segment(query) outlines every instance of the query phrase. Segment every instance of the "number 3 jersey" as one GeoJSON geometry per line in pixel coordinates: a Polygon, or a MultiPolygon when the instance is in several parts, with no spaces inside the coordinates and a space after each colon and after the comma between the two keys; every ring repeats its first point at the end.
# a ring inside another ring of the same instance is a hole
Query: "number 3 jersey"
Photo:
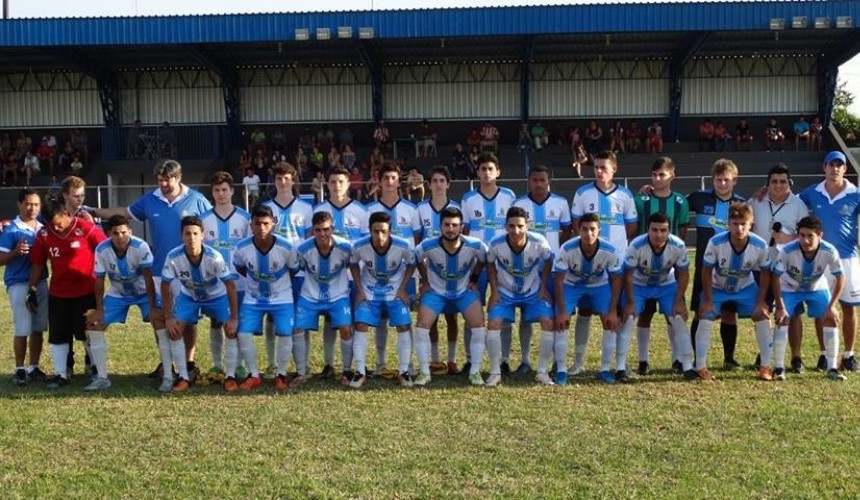
{"type": "Polygon", "coordinates": [[[703,264],[713,268],[713,287],[731,293],[736,292],[754,284],[753,271],[769,271],[771,267],[771,258],[767,243],[761,238],[753,233],[749,234],[747,243],[741,251],[735,251],[731,243],[730,232],[723,232],[711,238],[707,245],[703,259],[703,264]]]}

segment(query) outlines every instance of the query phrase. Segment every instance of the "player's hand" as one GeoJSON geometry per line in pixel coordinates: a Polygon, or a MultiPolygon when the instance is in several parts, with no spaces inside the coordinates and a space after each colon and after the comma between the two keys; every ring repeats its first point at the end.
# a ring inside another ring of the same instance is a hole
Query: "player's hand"
{"type": "Polygon", "coordinates": [[[25,255],[29,254],[30,248],[29,244],[25,238],[21,238],[15,248],[17,255],[25,255]]]}
{"type": "Polygon", "coordinates": [[[34,287],[30,287],[27,293],[26,298],[26,307],[30,313],[35,314],[37,311],[39,304],[37,293],[37,289],[34,287]]]}
{"type": "Polygon", "coordinates": [[[686,322],[688,319],[688,310],[684,301],[679,301],[675,303],[673,310],[673,316],[680,316],[686,322]]]}
{"type": "Polygon", "coordinates": [[[823,319],[826,323],[828,320],[835,323],[839,321],[839,312],[836,307],[832,306],[827,308],[824,315],[823,319]]]}
{"type": "Polygon", "coordinates": [[[638,193],[638,194],[645,195],[650,195],[652,194],[654,189],[653,185],[647,184],[641,187],[638,193]]]}
{"type": "Polygon", "coordinates": [[[544,300],[545,300],[547,304],[551,307],[553,302],[550,295],[546,289],[542,287],[541,286],[539,293],[539,297],[544,300]]]}
{"type": "Polygon", "coordinates": [[[617,332],[620,326],[620,322],[616,311],[613,310],[603,316],[602,320],[604,328],[608,330],[617,332]]]}
{"type": "Polygon", "coordinates": [[[360,290],[356,290],[355,296],[354,299],[354,309],[357,309],[359,304],[363,303],[362,302],[366,301],[366,296],[364,292],[360,290]]]}
{"type": "Polygon", "coordinates": [[[228,339],[233,339],[237,337],[238,324],[238,319],[232,318],[225,323],[224,329],[225,335],[228,339]]]}
{"type": "Polygon", "coordinates": [[[87,318],[88,326],[95,328],[99,328],[103,327],[104,310],[100,309],[92,309],[87,318]]]}
{"type": "Polygon", "coordinates": [[[770,316],[769,312],[769,308],[767,304],[763,301],[758,301],[754,310],[754,315],[757,313],[762,316],[767,318],[770,316]]]}
{"type": "Polygon", "coordinates": [[[426,292],[430,290],[430,287],[429,280],[422,280],[419,289],[419,296],[423,296],[426,292]]]}
{"type": "Polygon", "coordinates": [[[635,303],[632,301],[628,301],[628,303],[624,306],[623,311],[623,322],[628,320],[626,319],[631,318],[636,317],[635,303]]]}
{"type": "Polygon", "coordinates": [[[564,331],[568,331],[570,327],[570,316],[567,312],[562,310],[557,313],[555,322],[556,324],[556,329],[564,331]]]}
{"type": "Polygon", "coordinates": [[[789,322],[789,317],[785,308],[781,306],[777,306],[774,313],[775,325],[778,326],[786,326],[789,322]]]}
{"type": "Polygon", "coordinates": [[[767,186],[759,188],[752,196],[756,201],[762,201],[767,193],[767,186]]]}
{"type": "Polygon", "coordinates": [[[405,289],[398,289],[396,296],[398,299],[402,301],[404,305],[408,308],[410,308],[411,304],[411,300],[408,293],[405,289]]]}
{"type": "Polygon", "coordinates": [[[500,298],[499,294],[494,292],[495,293],[491,293],[489,298],[487,302],[487,309],[488,311],[495,305],[499,302],[500,298]]]}
{"type": "Polygon", "coordinates": [[[710,300],[703,300],[698,309],[697,314],[700,319],[707,319],[711,316],[715,314],[713,310],[713,302],[710,300]]]}
{"type": "Polygon", "coordinates": [[[184,325],[180,321],[175,318],[170,318],[166,320],[166,325],[170,339],[173,340],[178,340],[182,339],[184,331],[184,325]]]}

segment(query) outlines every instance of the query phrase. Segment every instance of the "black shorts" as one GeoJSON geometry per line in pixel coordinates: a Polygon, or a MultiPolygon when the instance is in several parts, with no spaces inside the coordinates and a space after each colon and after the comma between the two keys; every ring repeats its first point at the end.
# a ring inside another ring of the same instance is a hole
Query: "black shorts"
{"type": "Polygon", "coordinates": [[[95,299],[93,293],[84,296],[72,298],[62,298],[49,295],[48,300],[48,314],[49,330],[48,343],[53,344],[63,344],[68,343],[75,339],[82,341],[86,341],[86,322],[84,316],[85,312],[96,307],[95,299]]]}

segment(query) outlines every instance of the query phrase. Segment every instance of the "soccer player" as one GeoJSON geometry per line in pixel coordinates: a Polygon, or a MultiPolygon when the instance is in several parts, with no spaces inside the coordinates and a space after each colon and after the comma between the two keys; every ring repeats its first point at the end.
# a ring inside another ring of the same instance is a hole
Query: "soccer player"
{"type": "MultiPolygon", "coordinates": [[[[554,385],[547,372],[547,364],[553,349],[555,335],[550,294],[547,289],[553,263],[553,253],[546,238],[536,232],[528,230],[528,215],[522,207],[510,207],[506,217],[506,234],[494,238],[489,245],[487,255],[487,270],[490,292],[488,303],[487,349],[490,360],[490,375],[488,383],[501,376],[500,363],[503,355],[500,332],[503,322],[514,323],[516,308],[521,310],[521,322],[525,324],[539,322],[541,326],[540,353],[537,380],[545,385],[554,385]]],[[[564,212],[568,210],[564,202],[564,212]]]]}
{"type": "Polygon", "coordinates": [[[30,251],[31,267],[28,282],[27,304],[34,314],[38,305],[38,283],[44,279],[43,272],[47,263],[51,263],[51,275],[48,293],[49,342],[56,374],[47,380],[47,388],[56,389],[69,384],[68,359],[72,338],[82,342],[86,341],[86,326],[83,314],[96,306],[94,294],[95,282],[94,267],[96,246],[106,238],[100,228],[85,220],[72,216],[62,201],[56,200],[50,203],[43,212],[46,223],[40,230],[30,251]]]}
{"type": "MultiPolygon", "coordinates": [[[[809,317],[822,321],[823,328],[828,379],[839,381],[846,379],[838,370],[839,341],[837,332],[839,315],[837,304],[845,282],[838,250],[832,245],[822,240],[823,225],[816,217],[803,217],[796,227],[798,239],[787,244],[779,250],[773,272],[776,277],[772,287],[776,304],[775,320],[777,325],[773,339],[774,369],[775,380],[785,380],[784,357],[789,333],[787,323],[801,312],[799,305],[806,303],[809,317]],[[832,293],[826,277],[827,272],[834,277],[832,293]]],[[[762,357],[762,364],[766,365],[769,360],[762,357]]]]}
{"type": "MultiPolygon", "coordinates": [[[[737,166],[729,159],[717,159],[711,169],[712,189],[695,192],[687,197],[690,210],[695,213],[696,239],[695,270],[690,310],[696,312],[690,329],[695,334],[700,318],[698,314],[700,301],[702,294],[701,268],[705,252],[710,239],[717,234],[727,231],[729,224],[729,207],[736,202],[744,202],[743,198],[734,193],[734,188],[737,182],[738,172],[737,166]]],[[[729,308],[717,312],[721,314],[720,333],[724,351],[724,366],[728,369],[738,369],[741,365],[733,358],[737,341],[737,313],[729,303],[729,308]]]]}
{"type": "MultiPolygon", "coordinates": [[[[202,220],[196,216],[185,216],[181,222],[181,232],[183,244],[168,253],[161,275],[161,289],[165,322],[169,339],[159,337],[159,343],[163,366],[175,365],[178,377],[170,391],[178,393],[189,389],[190,381],[183,340],[189,328],[196,323],[201,315],[207,316],[214,322],[225,323],[225,334],[228,339],[235,339],[238,323],[238,303],[235,285],[236,276],[218,251],[203,243],[204,231],[202,220]],[[171,283],[175,280],[179,282],[180,291],[174,298],[171,283]]],[[[260,377],[248,377],[242,384],[242,390],[249,390],[260,385],[260,377]]],[[[160,390],[164,391],[167,384],[163,383],[160,390]]],[[[165,380],[169,371],[165,368],[165,380]]]]}
{"type": "MultiPolygon", "coordinates": [[[[614,246],[599,236],[602,229],[600,216],[595,213],[584,213],[578,219],[577,230],[578,236],[564,243],[555,257],[553,267],[556,305],[556,327],[558,331],[554,344],[555,361],[557,365],[556,384],[563,385],[567,383],[566,361],[567,337],[570,327],[570,318],[576,308],[586,306],[600,315],[603,326],[601,368],[598,377],[605,383],[615,383],[616,377],[609,371],[612,355],[616,352],[617,334],[619,323],[617,311],[622,284],[622,260],[614,246]]],[[[626,380],[626,372],[618,376],[622,380],[626,380]]]]}
{"type": "Polygon", "coordinates": [[[350,268],[355,288],[354,310],[355,314],[355,324],[354,352],[357,374],[350,386],[361,387],[366,377],[358,374],[366,374],[365,363],[368,326],[378,327],[382,316],[387,316],[391,325],[398,331],[398,378],[402,386],[418,385],[423,386],[430,382],[429,360],[430,340],[428,331],[417,332],[414,339],[411,329],[410,302],[407,286],[415,270],[415,255],[410,242],[390,233],[391,217],[385,212],[372,213],[369,220],[370,234],[358,240],[354,245],[350,260],[350,268]],[[420,372],[414,380],[408,371],[414,343],[418,359],[420,372]]]}
{"type": "Polygon", "coordinates": [[[4,280],[12,314],[13,326],[13,348],[15,360],[15,369],[12,380],[15,385],[24,385],[29,381],[42,381],[47,377],[39,367],[43,344],[43,333],[48,324],[47,295],[48,297],[47,273],[44,269],[36,285],[37,310],[33,313],[27,308],[28,283],[31,265],[29,253],[37,235],[43,227],[38,218],[41,207],[41,200],[38,192],[25,187],[18,193],[18,215],[0,235],[0,266],[6,266],[4,280]],[[29,337],[29,365],[25,368],[24,364],[28,346],[29,337]]]}
{"type": "MultiPolygon", "coordinates": [[[[823,181],[804,190],[800,196],[810,209],[810,213],[822,221],[824,239],[836,248],[842,261],[842,270],[845,277],[845,285],[839,297],[842,316],[842,329],[845,346],[842,361],[842,368],[849,371],[857,371],[857,364],[854,352],[856,329],[856,314],[855,309],[860,303],[860,255],[857,242],[858,226],[858,215],[860,215],[860,190],[845,178],[847,163],[845,155],[838,151],[832,151],[825,156],[823,169],[825,177],[823,181]]],[[[818,367],[823,371],[826,367],[825,345],[822,334],[823,322],[817,319],[816,328],[822,353],[819,358],[818,367]]]]}
{"type": "MultiPolygon", "coordinates": [[[[368,204],[368,212],[371,216],[374,212],[386,212],[391,218],[391,233],[413,243],[413,249],[422,239],[422,227],[417,208],[414,204],[400,196],[401,172],[399,166],[393,162],[385,162],[379,169],[381,192],[379,200],[368,204]]],[[[386,350],[388,327],[387,321],[382,321],[376,330],[375,341],[377,356],[377,368],[376,372],[383,376],[389,376],[386,366],[386,350]]],[[[416,293],[414,281],[410,276],[408,288],[411,304],[416,301],[416,293]]],[[[390,375],[397,376],[397,372],[390,375]]]]}
{"type": "MultiPolygon", "coordinates": [[[[307,353],[306,330],[318,330],[320,315],[325,314],[330,317],[331,325],[339,331],[342,340],[347,341],[352,338],[352,311],[349,299],[349,286],[347,277],[351,253],[351,245],[349,241],[333,235],[333,217],[327,212],[318,212],[312,216],[313,236],[300,244],[297,249],[299,267],[305,274],[296,307],[296,322],[293,343],[293,354],[296,361],[297,378],[292,380],[291,385],[304,381],[306,366],[307,353]]],[[[366,379],[366,374],[357,371],[349,385],[360,387],[366,379]]],[[[364,346],[356,346],[353,341],[353,351],[359,351],[364,346]]]]}
{"type": "MultiPolygon", "coordinates": [[[[429,182],[430,190],[430,198],[419,203],[418,212],[422,228],[422,240],[441,235],[440,214],[443,209],[449,207],[459,208],[459,204],[455,201],[450,199],[448,195],[451,180],[448,168],[440,165],[432,169],[429,182]]],[[[459,372],[456,359],[458,332],[457,314],[445,313],[447,328],[448,351],[447,364],[443,367],[436,366],[442,368],[450,374],[455,374],[459,372]]],[[[438,343],[438,319],[433,325],[430,331],[431,351],[431,368],[440,362],[438,343]]]]}
{"type": "MultiPolygon", "coordinates": [[[[270,207],[275,217],[275,232],[293,245],[297,247],[310,236],[311,224],[313,213],[312,205],[296,196],[299,175],[295,167],[287,162],[278,162],[272,169],[276,191],[276,196],[263,204],[270,207]]],[[[277,370],[275,345],[276,337],[272,321],[266,321],[265,344],[268,363],[264,373],[265,378],[270,379],[275,377],[277,370]]],[[[302,272],[293,277],[293,286],[295,296],[302,287],[302,272]]],[[[310,349],[309,338],[304,339],[304,354],[307,358],[310,349]]],[[[299,348],[294,341],[294,359],[297,355],[296,349],[299,348]]]]}
{"type": "MultiPolygon", "coordinates": [[[[463,234],[476,238],[485,243],[500,235],[505,234],[505,227],[507,211],[516,199],[514,192],[507,188],[497,186],[497,180],[501,173],[499,160],[494,153],[482,153],[477,157],[476,168],[480,187],[465,194],[461,203],[463,218],[463,234]]],[[[485,299],[488,285],[486,271],[479,275],[478,292],[482,303],[485,299]]],[[[508,346],[507,352],[512,342],[512,325],[505,324],[501,332],[502,346],[508,346]]],[[[506,358],[501,361],[502,374],[510,373],[510,366],[506,358]]],[[[471,346],[471,330],[467,328],[464,334],[465,346],[471,346]]],[[[463,370],[470,368],[469,350],[467,354],[467,362],[463,370]]]]}
{"type": "MultiPolygon", "coordinates": [[[[476,238],[462,235],[463,216],[459,209],[447,206],[440,214],[442,234],[424,241],[416,247],[416,259],[421,278],[420,295],[420,304],[417,320],[416,337],[424,338],[429,335],[429,329],[440,314],[448,308],[463,314],[466,326],[471,332],[471,342],[469,346],[472,362],[469,373],[471,385],[486,385],[479,370],[486,343],[486,330],[484,326],[484,315],[477,291],[477,279],[486,260],[486,245],[476,238]]],[[[497,385],[501,376],[489,376],[487,386],[497,385]]]]}
{"type": "MultiPolygon", "coordinates": [[[[128,219],[121,215],[113,215],[106,223],[109,238],[99,244],[95,251],[95,312],[88,317],[87,332],[92,360],[97,370],[97,376],[84,390],[95,391],[106,389],[111,386],[107,371],[107,350],[105,332],[110,325],[116,323],[125,324],[129,308],[137,305],[144,321],[150,321],[150,311],[158,308],[152,271],[153,256],[149,246],[144,240],[133,236],[128,219]],[[105,275],[110,279],[110,285],[105,295],[105,275]]],[[[151,323],[157,335],[166,335],[165,324],[157,320],[151,323]]]]}
{"type": "MultiPolygon", "coordinates": [[[[204,229],[204,243],[220,252],[227,265],[232,268],[233,264],[232,254],[238,242],[249,236],[251,218],[247,211],[233,205],[232,200],[235,192],[233,177],[228,172],[220,171],[213,174],[210,178],[210,185],[214,207],[200,215],[204,229]]],[[[210,346],[213,363],[210,373],[219,373],[223,371],[223,325],[216,322],[210,325],[210,346]]],[[[237,298],[241,304],[245,288],[245,279],[235,279],[237,298]]]]}
{"type": "MultiPolygon", "coordinates": [[[[685,196],[678,192],[672,190],[671,184],[675,177],[675,165],[672,159],[665,156],[660,156],[652,163],[650,191],[638,193],[634,198],[638,219],[638,231],[640,235],[648,233],[648,222],[651,216],[655,213],[661,212],[667,215],[669,222],[670,234],[677,236],[683,241],[686,237],[687,228],[690,222],[689,211],[689,205],[685,196]]],[[[648,375],[650,371],[649,352],[651,319],[656,311],[656,300],[647,300],[642,311],[638,313],[637,328],[638,366],[637,370],[640,375],[648,375]]],[[[677,368],[675,361],[678,360],[674,331],[674,327],[670,323],[667,333],[670,341],[671,355],[670,359],[677,368]]]]}
{"type": "MultiPolygon", "coordinates": [[[[690,333],[686,326],[686,321],[688,313],[684,299],[689,279],[689,260],[685,242],[679,237],[671,234],[671,219],[667,214],[658,211],[651,214],[645,225],[647,233],[636,237],[627,248],[624,265],[624,288],[628,299],[624,309],[624,322],[619,333],[619,351],[624,347],[623,343],[630,340],[631,319],[642,314],[646,310],[649,300],[657,303],[669,326],[669,335],[675,348],[673,352],[680,359],[685,377],[689,379],[698,379],[697,374],[693,370],[693,355],[690,333]]],[[[619,353],[619,358],[624,354],[619,353]]]]}
{"type": "Polygon", "coordinates": [[[724,309],[723,304],[733,303],[739,316],[753,318],[756,340],[761,354],[762,364],[759,370],[759,377],[764,380],[772,380],[772,371],[766,363],[770,356],[772,334],[770,330],[769,309],[766,303],[766,297],[771,277],[771,256],[766,242],[750,231],[752,223],[752,209],[743,202],[731,204],[728,211],[729,230],[718,234],[709,241],[703,256],[702,267],[696,269],[701,275],[702,289],[698,313],[699,320],[695,334],[695,344],[696,372],[701,380],[710,380],[714,378],[707,369],[707,353],[710,343],[712,323],[724,309]],[[758,285],[753,276],[754,270],[761,272],[758,285]]]}
{"type": "MultiPolygon", "coordinates": [[[[600,235],[615,249],[619,262],[623,262],[625,250],[630,240],[636,235],[637,225],[637,214],[633,194],[626,188],[617,184],[613,180],[618,168],[616,155],[610,151],[604,151],[596,154],[594,162],[595,181],[582,186],[576,191],[571,206],[571,212],[573,232],[578,233],[580,219],[587,213],[594,213],[598,215],[600,226],[600,235]]],[[[569,370],[573,376],[585,371],[585,356],[590,330],[590,309],[586,307],[578,312],[574,332],[574,347],[575,355],[573,364],[569,370]]]]}
{"type": "Polygon", "coordinates": [[[82,178],[72,175],[64,179],[61,185],[60,197],[64,202],[69,213],[76,217],[80,217],[90,222],[95,222],[94,218],[87,210],[85,203],[85,193],[86,183],[82,178]]]}
{"type": "MultiPolygon", "coordinates": [[[[571,223],[570,212],[566,198],[550,192],[550,173],[548,168],[542,165],[537,165],[529,170],[528,182],[529,186],[529,194],[516,199],[512,206],[524,208],[529,222],[529,231],[545,236],[553,253],[558,252],[560,245],[570,239],[571,223]]],[[[532,329],[529,323],[521,321],[519,329],[522,362],[514,373],[521,374],[528,374],[531,368],[529,361],[532,335],[532,329]]],[[[550,296],[550,304],[554,304],[552,284],[547,291],[550,296]]],[[[503,359],[507,359],[511,345],[507,345],[507,354],[503,345],[503,359]]]]}
{"type": "MultiPolygon", "coordinates": [[[[287,380],[287,370],[293,351],[293,337],[295,325],[294,297],[290,275],[298,270],[297,250],[285,239],[274,234],[275,218],[270,207],[263,205],[254,209],[251,228],[254,235],[244,239],[237,244],[232,256],[235,270],[246,279],[246,289],[239,313],[238,339],[226,339],[226,376],[224,384],[225,391],[232,392],[240,388],[249,388],[243,382],[241,386],[235,376],[240,355],[246,364],[250,379],[259,379],[256,348],[252,336],[262,334],[264,314],[272,318],[276,337],[277,366],[274,384],[276,390],[283,391],[291,385],[297,388],[304,379],[287,380]]],[[[305,357],[295,358],[298,373],[305,373],[305,357]]]]}

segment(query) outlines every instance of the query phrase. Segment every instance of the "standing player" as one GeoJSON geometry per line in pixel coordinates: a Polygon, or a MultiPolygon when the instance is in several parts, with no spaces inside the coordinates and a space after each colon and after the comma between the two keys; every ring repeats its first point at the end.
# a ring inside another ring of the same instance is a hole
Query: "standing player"
{"type": "MultiPolygon", "coordinates": [[[[797,225],[798,240],[787,244],[779,251],[774,268],[775,282],[773,288],[776,305],[775,319],[777,324],[773,341],[775,363],[774,376],[777,380],[785,380],[784,359],[788,330],[786,323],[800,314],[800,306],[805,303],[810,317],[822,322],[823,328],[828,379],[839,381],[845,380],[845,376],[837,371],[838,361],[839,341],[837,332],[839,315],[837,303],[845,283],[845,278],[841,271],[841,263],[837,249],[822,239],[822,222],[813,217],[804,217],[797,225]],[[835,278],[832,294],[825,275],[825,271],[835,278]]],[[[768,360],[762,359],[762,365],[767,364],[768,360]]]]}
{"type": "Polygon", "coordinates": [[[619,323],[617,312],[622,283],[622,262],[615,247],[599,236],[601,229],[600,217],[595,213],[587,213],[579,217],[577,228],[578,236],[563,244],[555,258],[553,266],[556,306],[556,326],[558,330],[554,344],[555,361],[557,365],[556,384],[563,385],[567,384],[568,374],[566,370],[567,333],[570,327],[570,318],[575,309],[586,305],[601,316],[603,327],[601,369],[598,376],[604,383],[614,383],[616,379],[609,370],[612,356],[616,351],[617,334],[619,323]]]}
{"type": "MultiPolygon", "coordinates": [[[[619,262],[623,262],[624,252],[630,240],[636,235],[637,225],[637,214],[633,195],[628,189],[615,183],[613,179],[618,169],[616,155],[610,151],[604,151],[596,154],[594,162],[595,181],[579,188],[574,196],[571,207],[573,231],[577,233],[581,218],[587,213],[594,213],[598,215],[600,226],[600,234],[615,250],[619,262]]],[[[574,332],[575,337],[574,344],[575,358],[569,373],[576,375],[585,371],[585,356],[590,330],[590,310],[587,306],[578,311],[574,332]]]]}
{"type": "MultiPolygon", "coordinates": [[[[107,220],[107,229],[109,238],[97,246],[95,253],[95,313],[89,316],[87,333],[93,363],[97,370],[97,377],[84,389],[95,391],[109,388],[111,384],[107,372],[107,349],[104,331],[112,324],[117,323],[124,324],[130,307],[137,305],[144,321],[150,321],[150,311],[158,308],[152,272],[153,255],[148,244],[141,239],[133,236],[127,217],[116,215],[107,220]],[[105,295],[105,276],[109,277],[111,283],[105,295]]],[[[160,321],[153,321],[152,325],[157,335],[166,336],[165,325],[160,321]]]]}
{"type": "Polygon", "coordinates": [[[64,202],[69,213],[76,217],[80,217],[90,222],[95,222],[94,218],[87,210],[85,203],[85,193],[86,183],[82,178],[72,175],[64,179],[61,186],[60,197],[64,202]]]}
{"type": "MultiPolygon", "coordinates": [[[[256,347],[253,341],[253,335],[262,333],[264,314],[272,318],[276,336],[277,368],[274,383],[275,389],[281,391],[287,389],[289,385],[286,375],[293,348],[293,338],[295,323],[294,300],[290,274],[298,269],[297,254],[292,245],[283,238],[274,234],[275,218],[269,206],[260,206],[254,209],[252,221],[253,236],[239,242],[233,254],[233,263],[238,273],[245,277],[247,289],[240,307],[238,334],[238,339],[228,339],[226,345],[226,375],[224,386],[226,391],[231,392],[241,388],[235,374],[240,355],[245,362],[251,379],[259,379],[256,347]]],[[[305,358],[301,357],[295,359],[299,374],[304,372],[305,358]]],[[[302,379],[293,379],[293,385],[299,386],[302,379]]]]}
{"type": "Polygon", "coordinates": [[[553,263],[553,253],[546,238],[539,234],[528,230],[528,215],[522,207],[511,207],[507,212],[506,235],[498,236],[490,242],[487,255],[487,273],[491,292],[488,301],[487,349],[490,360],[490,374],[487,385],[496,385],[501,378],[500,363],[503,355],[500,334],[503,322],[513,323],[517,306],[521,311],[521,322],[526,325],[538,321],[542,329],[540,341],[540,363],[538,367],[537,380],[546,385],[553,385],[547,373],[547,361],[553,349],[555,335],[550,294],[547,290],[553,263]]]}
{"type": "Polygon", "coordinates": [[[702,267],[696,270],[701,274],[702,292],[698,313],[699,321],[695,335],[696,372],[701,380],[714,379],[707,369],[707,353],[710,343],[712,323],[724,309],[723,304],[733,303],[739,316],[752,318],[762,363],[758,376],[764,380],[772,380],[772,371],[766,363],[770,358],[772,338],[766,297],[771,277],[771,259],[766,241],[749,231],[752,223],[752,211],[748,205],[739,202],[732,205],[728,210],[729,230],[716,235],[708,243],[703,258],[702,267]],[[761,272],[759,284],[754,280],[753,271],[761,272]]]}
{"type": "MultiPolygon", "coordinates": [[[[490,242],[494,238],[505,233],[505,224],[507,211],[516,199],[514,192],[507,188],[497,186],[497,180],[501,173],[499,160],[494,153],[481,153],[476,162],[476,170],[479,182],[478,188],[465,194],[461,203],[463,218],[463,234],[476,238],[483,242],[490,242]]],[[[503,326],[501,333],[503,352],[506,345],[508,352],[512,341],[512,325],[507,324],[503,326]]],[[[485,300],[488,282],[485,270],[480,275],[478,285],[478,292],[482,302],[485,300]]],[[[505,374],[510,372],[510,365],[505,358],[501,364],[501,371],[505,374]]],[[[470,329],[466,329],[464,336],[466,347],[470,346],[472,342],[470,338],[471,333],[470,329]]],[[[464,371],[469,367],[469,351],[467,351],[467,361],[464,371]]]]}
{"type": "MultiPolygon", "coordinates": [[[[235,287],[236,276],[218,251],[213,248],[203,244],[204,230],[202,220],[195,216],[186,216],[181,222],[183,244],[168,253],[162,273],[161,289],[166,327],[169,338],[169,349],[159,347],[164,367],[175,365],[179,377],[173,385],[171,392],[184,392],[189,388],[190,382],[183,339],[188,329],[197,322],[202,313],[216,323],[225,323],[225,333],[228,339],[235,339],[238,320],[238,302],[235,287]],[[171,283],[174,279],[179,282],[180,290],[176,297],[172,296],[171,283]]],[[[242,389],[249,390],[261,384],[259,378],[248,377],[242,384],[242,389]]],[[[167,344],[167,339],[159,338],[159,346],[167,344]]],[[[159,389],[166,393],[167,381],[159,389]]],[[[167,379],[167,368],[165,368],[165,379],[167,379]]]]}
{"type": "Polygon", "coordinates": [[[412,386],[413,380],[409,368],[414,344],[418,359],[420,372],[414,380],[414,384],[422,386],[430,382],[429,360],[430,340],[428,331],[425,337],[420,331],[412,338],[410,309],[408,305],[410,301],[407,286],[415,270],[415,257],[410,241],[390,234],[391,218],[386,212],[374,212],[369,219],[370,235],[360,239],[354,244],[350,260],[350,268],[355,288],[354,308],[355,312],[355,338],[352,343],[360,348],[354,351],[357,373],[351,386],[360,387],[366,378],[365,364],[368,326],[379,327],[381,317],[385,314],[398,333],[399,382],[405,386],[412,386]]]}
{"type": "Polygon", "coordinates": [[[51,263],[51,276],[48,294],[49,341],[56,375],[47,380],[47,387],[53,390],[69,384],[68,359],[72,338],[82,342],[86,341],[86,326],[83,314],[96,306],[94,294],[95,282],[94,267],[96,246],[105,239],[104,233],[94,224],[72,216],[61,200],[57,200],[50,203],[44,213],[46,223],[38,233],[30,253],[31,264],[27,305],[36,314],[38,285],[44,278],[45,264],[51,263]]]}
{"type": "MultiPolygon", "coordinates": [[[[860,190],[844,177],[847,169],[846,155],[838,151],[833,151],[824,156],[824,168],[825,179],[817,185],[811,186],[802,192],[800,196],[810,209],[810,213],[822,221],[824,239],[837,248],[842,264],[842,270],[845,277],[845,285],[839,297],[842,316],[842,328],[845,346],[841,365],[847,371],[857,371],[857,365],[854,352],[856,329],[856,316],[855,309],[860,303],[860,255],[857,242],[858,226],[858,215],[860,215],[860,190]]],[[[822,370],[826,368],[825,346],[822,335],[822,320],[817,320],[816,328],[822,353],[817,366],[822,370]]]]}
{"type": "Polygon", "coordinates": [[[30,381],[42,381],[47,377],[39,367],[43,344],[43,333],[48,324],[47,295],[48,297],[47,273],[44,269],[37,282],[35,296],[38,304],[35,312],[31,312],[27,307],[28,286],[31,264],[29,253],[37,235],[43,227],[38,218],[41,207],[41,199],[37,192],[27,187],[18,192],[18,216],[5,228],[0,236],[0,266],[6,266],[4,280],[12,314],[13,328],[13,348],[15,359],[15,369],[12,382],[16,385],[23,385],[30,381]],[[24,367],[29,339],[29,366],[24,367]]]}
{"type": "MultiPolygon", "coordinates": [[[[570,212],[566,198],[550,192],[550,173],[548,168],[540,164],[530,169],[528,178],[529,188],[529,194],[521,197],[514,201],[513,206],[524,208],[529,222],[529,230],[541,235],[546,238],[553,253],[557,253],[561,245],[570,238],[571,224],[570,212]]],[[[527,374],[531,368],[529,362],[532,333],[531,324],[521,321],[519,331],[520,337],[522,362],[515,372],[519,374],[527,374]]],[[[551,298],[553,294],[552,284],[547,291],[551,298]]],[[[503,351],[503,359],[507,359],[507,355],[503,351]]],[[[550,298],[550,304],[554,304],[554,299],[550,298]]]]}
{"type": "MultiPolygon", "coordinates": [[[[461,235],[464,215],[455,207],[447,207],[440,214],[442,235],[423,241],[416,249],[416,258],[421,279],[419,312],[417,318],[416,335],[420,338],[429,337],[429,329],[443,311],[450,308],[464,315],[465,327],[471,331],[470,355],[473,362],[470,366],[469,377],[472,385],[486,385],[479,370],[486,343],[486,333],[483,310],[477,292],[478,277],[486,260],[486,246],[476,238],[461,235]]],[[[500,377],[491,377],[489,382],[499,383],[500,377]]]]}
{"type": "MultiPolygon", "coordinates": [[[[220,170],[210,177],[210,184],[214,207],[201,215],[204,231],[204,243],[218,251],[222,256],[226,264],[232,268],[233,264],[232,254],[238,242],[246,238],[250,230],[250,216],[247,211],[233,205],[232,200],[235,192],[232,174],[220,170]]],[[[223,325],[217,322],[210,325],[210,346],[213,363],[210,373],[216,374],[223,371],[223,325]]],[[[241,302],[245,288],[245,279],[235,279],[237,299],[241,302]]]]}
{"type": "MultiPolygon", "coordinates": [[[[696,313],[691,328],[691,332],[696,332],[700,318],[698,314],[702,290],[701,271],[705,251],[710,240],[713,236],[727,231],[729,224],[729,207],[736,202],[744,202],[743,198],[734,193],[734,188],[737,182],[738,172],[737,166],[729,159],[718,159],[712,166],[712,189],[700,191],[690,194],[687,198],[690,210],[695,213],[696,239],[695,270],[690,309],[696,313]]],[[[741,365],[733,358],[737,341],[737,313],[733,308],[718,312],[721,316],[720,331],[724,352],[724,366],[728,369],[738,369],[741,365]]]]}
{"type": "Polygon", "coordinates": [[[629,319],[642,314],[650,300],[659,305],[660,311],[666,318],[669,326],[669,335],[675,348],[673,352],[681,362],[683,372],[688,379],[698,379],[697,374],[692,370],[693,356],[690,333],[686,326],[686,321],[688,313],[684,299],[689,279],[689,260],[685,242],[680,238],[670,233],[671,219],[664,213],[659,211],[651,214],[645,225],[648,233],[636,237],[631,243],[626,252],[624,267],[624,287],[628,300],[624,310],[624,323],[619,334],[619,344],[622,345],[622,338],[629,341],[629,331],[633,327],[629,319]]]}
{"type": "MultiPolygon", "coordinates": [[[[441,235],[440,216],[441,211],[449,206],[459,208],[459,204],[447,196],[451,180],[448,168],[444,166],[435,166],[431,171],[429,183],[430,187],[430,198],[419,203],[418,208],[419,217],[422,228],[422,240],[441,235]]],[[[456,361],[458,330],[457,316],[453,313],[445,313],[447,328],[448,351],[447,364],[442,368],[450,374],[456,374],[459,370],[456,361]]],[[[438,343],[438,319],[430,329],[431,353],[431,367],[440,362],[438,343]]]]}

